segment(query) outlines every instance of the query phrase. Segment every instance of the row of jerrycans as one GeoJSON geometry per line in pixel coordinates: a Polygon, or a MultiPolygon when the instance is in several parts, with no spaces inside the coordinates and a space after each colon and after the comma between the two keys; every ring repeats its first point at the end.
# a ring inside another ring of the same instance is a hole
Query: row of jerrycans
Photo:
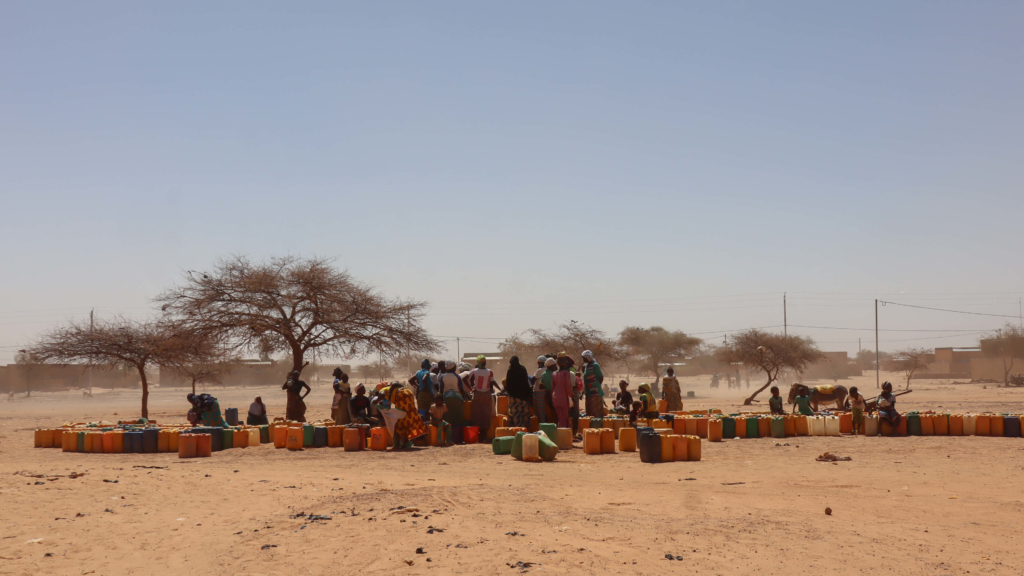
{"type": "Polygon", "coordinates": [[[661,434],[651,428],[641,428],[639,432],[639,448],[641,461],[647,463],[655,463],[677,461],[701,461],[701,439],[694,435],[661,434]]]}
{"type": "Polygon", "coordinates": [[[291,450],[301,450],[307,447],[340,447],[347,451],[358,451],[367,449],[376,450],[385,450],[391,442],[390,434],[386,428],[381,427],[371,428],[367,425],[332,426],[317,426],[310,424],[277,425],[273,429],[273,441],[275,448],[285,448],[291,450]]]}
{"type": "Polygon", "coordinates": [[[936,435],[1014,437],[1021,437],[1024,426],[1024,417],[1018,415],[976,414],[936,414],[911,412],[904,415],[902,427],[902,435],[912,435],[929,436],[936,435]]]}
{"type": "Polygon", "coordinates": [[[36,430],[36,447],[59,447],[65,452],[104,453],[143,453],[174,452],[178,450],[178,439],[181,432],[180,429],[163,429],[150,428],[138,430],[66,429],[52,429],[36,430]]]}

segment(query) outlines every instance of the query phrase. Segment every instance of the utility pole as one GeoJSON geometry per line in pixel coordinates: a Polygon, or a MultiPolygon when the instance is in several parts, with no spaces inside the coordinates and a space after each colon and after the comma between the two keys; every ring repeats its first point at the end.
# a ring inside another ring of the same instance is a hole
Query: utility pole
{"type": "MultiPolygon", "coordinates": [[[[92,368],[91,363],[88,369],[88,377],[89,393],[91,397],[93,384],[92,375],[92,368]]],[[[94,309],[91,309],[90,314],[90,334],[92,334],[94,329],[94,309]]]]}
{"type": "Polygon", "coordinates": [[[859,336],[858,341],[858,354],[860,353],[862,348],[861,343],[861,339],[859,336]]]}
{"type": "Polygon", "coordinates": [[[1022,298],[1020,297],[1018,298],[1019,310],[1019,326],[1024,330],[1024,308],[1022,308],[1022,298]]]}
{"type": "Polygon", "coordinates": [[[875,325],[876,347],[876,388],[880,388],[880,363],[878,329],[878,301],[879,300],[875,299],[875,325]]]}
{"type": "Polygon", "coordinates": [[[786,292],[784,292],[783,305],[784,303],[784,335],[788,337],[788,324],[787,313],[786,296],[786,292]]]}
{"type": "Polygon", "coordinates": [[[460,339],[459,337],[456,338],[457,344],[457,356],[456,365],[457,365],[461,364],[462,360],[461,356],[460,339]]]}

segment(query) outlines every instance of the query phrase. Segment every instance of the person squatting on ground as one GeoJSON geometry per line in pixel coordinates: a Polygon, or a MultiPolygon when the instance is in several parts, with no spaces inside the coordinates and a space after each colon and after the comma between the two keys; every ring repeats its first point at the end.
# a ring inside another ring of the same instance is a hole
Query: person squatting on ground
{"type": "Polygon", "coordinates": [[[798,394],[795,398],[793,411],[796,412],[798,410],[801,415],[813,416],[815,413],[811,404],[811,394],[809,388],[806,386],[801,385],[798,389],[798,394]]]}
{"type": "Polygon", "coordinates": [[[261,397],[257,396],[249,408],[246,420],[246,424],[251,426],[258,425],[265,425],[269,424],[266,406],[263,402],[261,397]]]}
{"type": "Polygon", "coordinates": [[[363,424],[374,426],[379,426],[381,423],[380,419],[371,415],[371,401],[366,395],[366,389],[365,385],[360,383],[356,386],[355,395],[349,400],[349,412],[352,423],[363,424]]]}
{"type": "Polygon", "coordinates": [[[210,395],[205,393],[198,395],[190,393],[186,396],[192,407],[187,414],[187,418],[194,427],[197,423],[201,422],[203,426],[212,427],[228,427],[222,416],[218,400],[210,395]]]}

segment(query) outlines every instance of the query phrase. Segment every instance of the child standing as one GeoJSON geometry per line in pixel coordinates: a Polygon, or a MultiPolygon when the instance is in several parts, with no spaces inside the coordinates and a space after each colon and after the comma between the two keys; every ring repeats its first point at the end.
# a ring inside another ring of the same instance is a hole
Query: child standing
{"type": "Polygon", "coordinates": [[[769,401],[770,411],[772,415],[785,415],[783,403],[783,399],[781,398],[779,388],[773,385],[770,390],[771,394],[769,401]]]}
{"type": "Polygon", "coordinates": [[[643,405],[641,401],[634,401],[632,404],[632,409],[629,415],[629,425],[635,428],[637,425],[637,421],[641,410],[643,405]]]}
{"type": "Polygon", "coordinates": [[[849,391],[849,395],[852,411],[852,420],[853,434],[856,435],[863,425],[864,419],[864,411],[866,407],[866,402],[862,395],[860,395],[857,387],[851,387],[849,391]]]}
{"type": "Polygon", "coordinates": [[[437,428],[437,432],[436,445],[453,445],[451,424],[444,420],[447,409],[442,395],[436,395],[434,398],[434,404],[430,407],[431,424],[437,428]]]}

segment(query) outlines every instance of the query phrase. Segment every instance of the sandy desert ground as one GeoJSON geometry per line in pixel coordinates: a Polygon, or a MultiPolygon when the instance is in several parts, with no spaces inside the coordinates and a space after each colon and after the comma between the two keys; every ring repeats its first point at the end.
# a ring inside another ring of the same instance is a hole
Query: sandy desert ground
{"type": "MultiPolygon", "coordinates": [[[[704,444],[702,462],[644,465],[635,452],[589,457],[577,449],[560,454],[556,462],[531,464],[492,454],[487,444],[383,453],[317,449],[291,453],[266,445],[217,453],[212,458],[183,460],[168,454],[93,455],[32,448],[32,429],[71,420],[115,419],[138,413],[139,392],[97,392],[90,401],[77,394],[45,394],[0,405],[0,574],[201,574],[231,571],[248,575],[396,574],[1018,574],[1024,572],[1022,539],[1024,439],[973,437],[743,439],[704,444]],[[814,461],[825,450],[851,456],[853,461],[833,464],[814,461]],[[85,473],[77,479],[37,480],[27,474],[66,474],[85,473]],[[329,515],[329,520],[309,521],[308,514],[329,515]]],[[[1024,411],[1024,390],[922,379],[900,403],[901,410],[941,408],[952,411],[1024,411]]],[[[225,407],[245,409],[255,394],[262,394],[273,415],[283,411],[282,392],[271,389],[211,390],[225,407]]],[[[737,409],[741,395],[722,389],[711,394],[705,380],[684,386],[698,394],[686,407],[737,409]]],[[[183,390],[157,390],[150,398],[153,419],[183,421],[183,390]]],[[[318,386],[308,401],[312,419],[329,416],[330,389],[318,386]]],[[[874,374],[841,382],[874,393],[874,374]]]]}

